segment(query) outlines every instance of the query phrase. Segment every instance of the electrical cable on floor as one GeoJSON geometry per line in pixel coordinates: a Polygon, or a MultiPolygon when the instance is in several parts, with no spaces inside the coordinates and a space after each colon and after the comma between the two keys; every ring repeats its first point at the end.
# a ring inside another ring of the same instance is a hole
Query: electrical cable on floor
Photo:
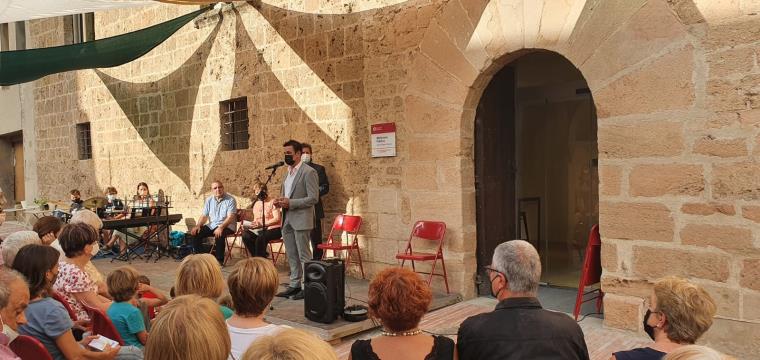
{"type": "Polygon", "coordinates": [[[579,323],[585,319],[587,317],[591,315],[601,315],[604,313],[598,312],[594,312],[592,313],[584,314],[580,319],[575,322],[579,323]]]}

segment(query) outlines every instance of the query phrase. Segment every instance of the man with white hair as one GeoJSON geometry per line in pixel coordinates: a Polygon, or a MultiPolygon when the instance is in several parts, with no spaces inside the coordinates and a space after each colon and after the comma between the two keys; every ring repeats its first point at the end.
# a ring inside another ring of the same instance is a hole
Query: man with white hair
{"type": "Polygon", "coordinates": [[[23,230],[25,231],[18,231],[11,234],[4,240],[0,246],[2,249],[2,264],[8,268],[11,268],[16,255],[23,246],[31,244],[42,244],[41,240],[36,232],[23,230]]]}
{"type": "Polygon", "coordinates": [[[3,355],[9,356],[13,354],[6,346],[18,336],[18,326],[26,323],[25,311],[30,299],[29,289],[26,281],[22,275],[15,271],[5,268],[0,268],[0,319],[2,322],[2,333],[6,339],[0,336],[0,359],[16,359],[15,355],[12,357],[4,357],[3,355]]]}
{"type": "Polygon", "coordinates": [[[569,315],[543,309],[537,298],[538,286],[541,274],[541,263],[537,252],[531,244],[522,240],[513,240],[502,243],[495,249],[491,264],[486,268],[491,286],[492,293],[499,301],[494,311],[474,316],[465,320],[459,328],[457,346],[460,359],[536,359],[540,358],[571,359],[589,359],[588,352],[583,333],[575,321],[569,315]]]}

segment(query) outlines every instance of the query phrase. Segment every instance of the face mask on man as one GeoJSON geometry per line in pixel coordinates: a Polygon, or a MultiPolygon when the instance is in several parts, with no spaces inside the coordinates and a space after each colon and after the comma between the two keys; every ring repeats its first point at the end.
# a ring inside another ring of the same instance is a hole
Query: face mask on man
{"type": "Polygon", "coordinates": [[[109,194],[107,195],[107,199],[109,202],[113,202],[115,199],[115,195],[111,194],[109,194]]]}
{"type": "Polygon", "coordinates": [[[285,154],[284,161],[287,165],[291,166],[295,164],[295,162],[293,156],[294,155],[289,154],[285,154]]]}
{"type": "Polygon", "coordinates": [[[303,154],[301,158],[301,160],[305,163],[310,163],[311,161],[311,154],[303,154]]]}
{"type": "Polygon", "coordinates": [[[9,344],[19,336],[19,335],[16,331],[12,329],[6,324],[2,321],[2,317],[0,315],[0,321],[3,325],[3,329],[1,334],[0,335],[0,344],[4,344],[5,345],[9,344]]]}

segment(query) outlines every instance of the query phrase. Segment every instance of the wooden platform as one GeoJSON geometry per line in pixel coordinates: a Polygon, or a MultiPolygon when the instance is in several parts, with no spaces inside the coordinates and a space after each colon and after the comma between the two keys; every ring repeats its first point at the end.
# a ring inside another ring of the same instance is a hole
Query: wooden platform
{"type": "MultiPolygon", "coordinates": [[[[272,323],[305,329],[334,344],[340,339],[368,330],[379,327],[380,326],[369,319],[361,322],[348,322],[340,318],[331,324],[324,324],[311,321],[304,316],[304,300],[295,301],[283,298],[275,298],[272,305],[275,308],[267,313],[266,320],[272,323]]],[[[366,306],[369,281],[346,276],[346,306],[358,304],[366,306]]],[[[434,292],[430,312],[462,301],[462,296],[454,293],[450,294],[434,292]]],[[[281,283],[287,283],[287,272],[280,272],[281,283]]]]}
{"type": "MultiPolygon", "coordinates": [[[[268,322],[285,325],[310,331],[321,338],[334,344],[339,343],[341,339],[380,326],[369,320],[358,322],[347,322],[340,318],[332,324],[323,324],[311,321],[304,317],[304,300],[299,301],[276,297],[272,304],[274,310],[269,310],[265,318],[268,322]]],[[[125,262],[115,261],[111,263],[110,258],[92,260],[96,267],[105,275],[120,266],[131,265],[142,274],[148,276],[151,280],[152,285],[168,293],[174,282],[179,262],[165,258],[155,263],[153,261],[147,262],[138,259],[129,264],[125,262]]],[[[346,306],[358,304],[366,306],[369,281],[346,276],[346,306]]],[[[462,301],[462,297],[455,293],[450,294],[434,292],[430,312],[462,301]]],[[[285,269],[279,268],[280,281],[283,289],[288,282],[288,273],[285,269]]],[[[233,269],[234,259],[230,264],[222,269],[225,279],[233,269]]]]}

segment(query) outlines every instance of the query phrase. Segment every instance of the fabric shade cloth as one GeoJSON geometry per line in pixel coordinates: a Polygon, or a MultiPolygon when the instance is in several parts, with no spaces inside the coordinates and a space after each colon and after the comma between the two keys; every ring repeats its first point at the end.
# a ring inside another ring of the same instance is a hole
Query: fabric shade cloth
{"type": "Polygon", "coordinates": [[[111,9],[141,6],[156,4],[156,2],[151,0],[0,0],[0,23],[7,23],[35,19],[100,11],[111,9]]]}
{"type": "Polygon", "coordinates": [[[174,33],[200,14],[211,8],[207,7],[177,18],[140,30],[117,36],[77,44],[47,48],[13,51],[0,52],[0,85],[7,86],[32,81],[51,74],[68,71],[96,68],[104,68],[118,66],[136,59],[142,56],[166,40],[174,33]]]}

